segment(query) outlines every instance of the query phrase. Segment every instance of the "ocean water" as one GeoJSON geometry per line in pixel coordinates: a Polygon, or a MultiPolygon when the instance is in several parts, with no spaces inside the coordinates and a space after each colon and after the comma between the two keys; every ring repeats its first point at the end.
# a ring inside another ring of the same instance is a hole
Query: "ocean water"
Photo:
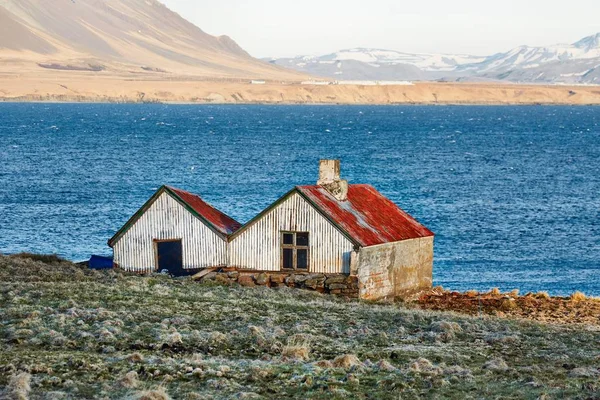
{"type": "Polygon", "coordinates": [[[92,254],[111,254],[106,242],[161,184],[169,184],[200,194],[209,202],[244,223],[297,184],[316,183],[319,158],[341,158],[343,176],[353,183],[370,183],[436,233],[434,284],[458,290],[495,288],[568,294],[576,290],[600,296],[600,107],[359,106],[216,106],[43,104],[0,104],[0,253],[28,252],[57,253],[74,260],[86,259],[92,254]]]}

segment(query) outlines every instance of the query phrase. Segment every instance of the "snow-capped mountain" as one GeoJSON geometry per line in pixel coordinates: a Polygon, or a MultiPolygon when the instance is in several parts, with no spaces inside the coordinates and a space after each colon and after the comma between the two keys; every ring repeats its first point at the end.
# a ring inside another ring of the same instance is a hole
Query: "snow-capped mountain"
{"type": "Polygon", "coordinates": [[[520,46],[505,53],[501,53],[488,57],[484,62],[463,67],[461,73],[470,72],[481,78],[496,79],[526,82],[555,83],[577,83],[600,84],[600,32],[572,44],[560,44],[544,47],[520,46]]]}
{"type": "Polygon", "coordinates": [[[597,55],[600,51],[600,33],[584,38],[572,45],[575,47],[587,51],[595,51],[597,55]]]}
{"type": "Polygon", "coordinates": [[[273,59],[269,61],[278,65],[321,76],[349,80],[361,80],[365,79],[380,80],[425,80],[442,77],[447,73],[454,71],[460,66],[481,62],[487,58],[467,55],[434,54],[422,53],[408,53],[390,50],[359,48],[354,48],[320,56],[301,56],[293,58],[273,59]]]}
{"type": "Polygon", "coordinates": [[[353,49],[343,50],[336,53],[316,58],[312,57],[304,57],[308,61],[336,61],[340,62],[349,61],[357,61],[371,64],[379,66],[384,65],[391,65],[406,64],[415,66],[424,71],[451,71],[460,65],[475,63],[484,61],[486,57],[479,57],[467,55],[424,54],[405,53],[391,50],[357,48],[353,49]]]}
{"type": "Polygon", "coordinates": [[[375,49],[355,48],[321,56],[303,56],[291,58],[269,60],[273,63],[315,75],[342,80],[467,80],[503,80],[523,82],[556,83],[577,83],[600,84],[600,32],[572,44],[560,44],[543,47],[521,46],[507,52],[485,57],[468,55],[426,54],[403,53],[398,51],[375,49]]]}
{"type": "Polygon", "coordinates": [[[587,37],[573,44],[560,44],[547,47],[539,47],[521,46],[504,53],[500,53],[487,58],[484,62],[477,65],[479,71],[484,72],[501,69],[509,69],[517,67],[528,69],[539,67],[540,65],[557,62],[566,62],[576,60],[587,60],[596,58],[600,58],[600,33],[595,35],[587,37]]]}

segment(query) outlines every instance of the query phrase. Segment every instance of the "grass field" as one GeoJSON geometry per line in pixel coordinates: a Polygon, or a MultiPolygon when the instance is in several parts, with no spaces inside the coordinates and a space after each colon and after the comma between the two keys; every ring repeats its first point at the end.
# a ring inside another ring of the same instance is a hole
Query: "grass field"
{"type": "Polygon", "coordinates": [[[285,288],[281,289],[226,287],[158,276],[140,277],[114,271],[94,272],[54,258],[0,257],[0,398],[31,399],[105,398],[166,399],[281,399],[285,398],[344,399],[399,399],[428,398],[519,399],[600,398],[600,332],[592,325],[555,325],[486,316],[465,316],[453,313],[417,310],[402,304],[370,304],[285,288]]]}

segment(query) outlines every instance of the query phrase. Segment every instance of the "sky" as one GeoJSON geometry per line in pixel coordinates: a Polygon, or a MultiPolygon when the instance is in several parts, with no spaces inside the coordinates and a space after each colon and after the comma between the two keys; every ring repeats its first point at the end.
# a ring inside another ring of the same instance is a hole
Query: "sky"
{"type": "Polygon", "coordinates": [[[600,32],[600,0],[572,0],[568,1],[546,0],[425,0],[417,1],[387,0],[187,0],[159,0],[211,35],[229,35],[254,57],[289,57],[299,55],[318,55],[355,47],[377,48],[413,52],[488,55],[505,51],[520,45],[544,46],[559,43],[572,43],[586,36],[600,32]]]}

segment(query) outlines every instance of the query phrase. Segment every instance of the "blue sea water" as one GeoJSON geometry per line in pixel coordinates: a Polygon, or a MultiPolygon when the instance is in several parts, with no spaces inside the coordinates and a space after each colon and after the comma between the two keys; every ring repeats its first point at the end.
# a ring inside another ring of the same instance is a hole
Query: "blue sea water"
{"type": "Polygon", "coordinates": [[[243,223],[297,184],[310,184],[316,182],[319,158],[341,158],[343,175],[352,183],[370,183],[436,233],[434,283],[455,290],[500,288],[506,290],[517,288],[524,292],[546,290],[554,294],[567,294],[577,290],[600,296],[600,107],[500,106],[219,106],[47,104],[0,104],[0,253],[27,251],[58,254],[78,261],[93,254],[111,254],[106,242],[161,184],[170,184],[200,194],[207,200],[243,223]]]}

